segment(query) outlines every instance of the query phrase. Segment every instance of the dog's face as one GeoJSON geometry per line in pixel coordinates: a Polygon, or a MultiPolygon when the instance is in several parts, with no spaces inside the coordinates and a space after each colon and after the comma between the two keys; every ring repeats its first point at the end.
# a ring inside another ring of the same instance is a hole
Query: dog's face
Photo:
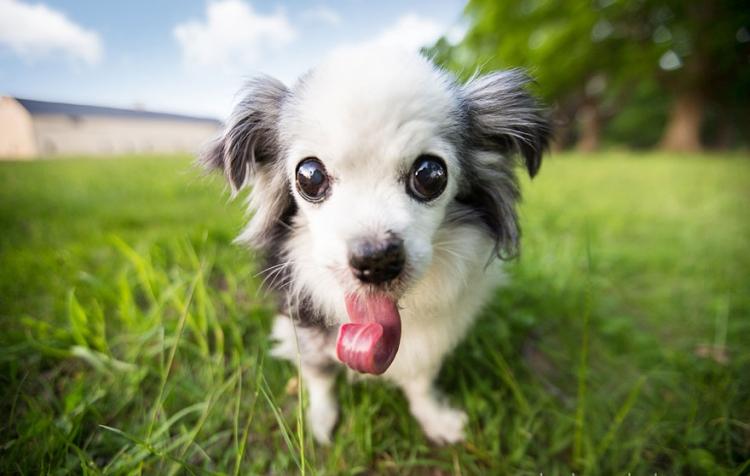
{"type": "Polygon", "coordinates": [[[298,85],[282,113],[280,135],[286,146],[283,155],[284,172],[299,213],[296,221],[307,230],[305,247],[314,273],[331,275],[325,281],[349,293],[373,287],[398,296],[425,272],[431,261],[434,235],[445,219],[447,207],[455,200],[461,176],[458,142],[460,105],[450,83],[425,60],[415,62],[410,55],[407,62],[398,57],[380,58],[380,70],[361,71],[364,62],[342,71],[340,62],[332,61],[315,70],[298,85]]]}
{"type": "Polygon", "coordinates": [[[476,78],[463,87],[420,55],[388,51],[363,51],[336,56],[301,79],[291,90],[269,77],[252,81],[246,98],[238,105],[223,137],[203,157],[205,163],[223,169],[235,191],[251,182],[250,207],[255,213],[242,238],[268,253],[281,256],[279,265],[291,267],[292,280],[301,282],[315,301],[343,302],[342,296],[358,293],[383,293],[395,301],[426,273],[432,263],[436,233],[457,223],[471,223],[485,230],[496,244],[495,251],[513,253],[519,235],[515,206],[518,194],[511,155],[521,153],[532,176],[537,170],[549,133],[548,125],[532,97],[524,90],[525,76],[515,71],[476,78]]]}

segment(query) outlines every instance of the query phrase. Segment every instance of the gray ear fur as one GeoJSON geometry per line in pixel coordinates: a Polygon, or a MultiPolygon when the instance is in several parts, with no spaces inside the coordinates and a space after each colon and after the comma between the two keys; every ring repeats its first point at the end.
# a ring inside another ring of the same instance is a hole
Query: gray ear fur
{"type": "Polygon", "coordinates": [[[531,79],[522,71],[515,69],[473,78],[463,87],[463,94],[466,104],[469,123],[469,138],[472,147],[476,149],[497,152],[506,155],[521,154],[525,160],[525,165],[531,177],[535,176],[541,165],[542,155],[548,144],[551,134],[551,126],[544,110],[526,88],[531,79]]]}
{"type": "Polygon", "coordinates": [[[252,188],[248,203],[249,209],[253,212],[249,223],[237,239],[271,255],[279,254],[277,248],[288,231],[296,210],[287,179],[281,165],[283,150],[278,131],[283,103],[290,91],[279,81],[267,76],[254,79],[248,83],[244,97],[236,107],[222,136],[211,144],[198,158],[205,168],[222,170],[235,194],[252,180],[252,188]]]}
{"type": "Polygon", "coordinates": [[[474,78],[461,89],[466,119],[465,151],[463,159],[464,180],[456,200],[457,206],[449,213],[458,220],[479,220],[495,241],[495,253],[502,258],[512,257],[517,253],[520,234],[516,205],[521,196],[514,168],[515,163],[514,156],[521,155],[530,176],[535,176],[540,167],[543,153],[548,145],[551,134],[551,126],[544,110],[526,89],[529,78],[520,70],[511,70],[474,78]]]}
{"type": "Polygon", "coordinates": [[[233,191],[237,192],[246,184],[259,167],[273,163],[280,154],[280,147],[277,130],[283,101],[289,91],[280,81],[267,76],[252,79],[247,85],[244,97],[235,108],[222,136],[211,144],[200,156],[199,160],[207,169],[219,169],[223,171],[233,191]]]}

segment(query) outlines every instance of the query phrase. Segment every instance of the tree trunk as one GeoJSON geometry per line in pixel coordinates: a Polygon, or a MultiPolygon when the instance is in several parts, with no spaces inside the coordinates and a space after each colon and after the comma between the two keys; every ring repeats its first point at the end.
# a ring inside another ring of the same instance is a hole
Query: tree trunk
{"type": "Polygon", "coordinates": [[[555,111],[552,116],[553,130],[553,136],[550,142],[550,150],[553,152],[560,152],[570,147],[573,141],[571,141],[572,130],[571,123],[573,122],[572,115],[565,115],[559,111],[555,111]]]}
{"type": "Polygon", "coordinates": [[[669,115],[668,122],[659,147],[665,150],[680,152],[693,152],[702,150],[702,145],[700,139],[700,129],[702,121],[704,101],[700,94],[693,91],[686,91],[678,94],[673,103],[669,115]]]}
{"type": "Polygon", "coordinates": [[[735,145],[737,137],[737,131],[733,119],[725,115],[720,119],[716,136],[716,148],[723,150],[727,150],[731,148],[735,145]]]}
{"type": "Polygon", "coordinates": [[[584,152],[590,152],[598,150],[600,145],[603,119],[596,102],[588,101],[582,105],[577,114],[577,116],[580,126],[580,135],[577,144],[577,149],[584,152]]]}

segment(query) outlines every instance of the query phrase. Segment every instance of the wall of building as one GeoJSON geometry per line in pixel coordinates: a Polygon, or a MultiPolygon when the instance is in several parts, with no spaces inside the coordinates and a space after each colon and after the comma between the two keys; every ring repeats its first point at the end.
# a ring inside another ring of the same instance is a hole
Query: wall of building
{"type": "Polygon", "coordinates": [[[0,159],[12,159],[31,158],[37,155],[36,143],[34,133],[32,118],[28,111],[13,98],[2,96],[0,99],[0,159]]]}
{"type": "Polygon", "coordinates": [[[105,117],[101,116],[88,116],[80,117],[57,115],[34,115],[33,126],[38,155],[44,157],[84,154],[98,155],[140,153],[165,153],[186,152],[195,153],[208,141],[217,135],[221,129],[219,124],[209,122],[166,119],[105,117]]]}

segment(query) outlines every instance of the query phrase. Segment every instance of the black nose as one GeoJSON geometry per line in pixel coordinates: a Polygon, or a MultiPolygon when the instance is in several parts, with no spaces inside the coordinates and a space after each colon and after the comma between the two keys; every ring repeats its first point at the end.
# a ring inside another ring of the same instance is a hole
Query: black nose
{"type": "Polygon", "coordinates": [[[386,239],[377,240],[369,239],[356,240],[350,244],[349,263],[355,277],[364,283],[379,284],[393,280],[402,272],[405,262],[405,254],[403,240],[393,234],[389,234],[386,239]]]}

